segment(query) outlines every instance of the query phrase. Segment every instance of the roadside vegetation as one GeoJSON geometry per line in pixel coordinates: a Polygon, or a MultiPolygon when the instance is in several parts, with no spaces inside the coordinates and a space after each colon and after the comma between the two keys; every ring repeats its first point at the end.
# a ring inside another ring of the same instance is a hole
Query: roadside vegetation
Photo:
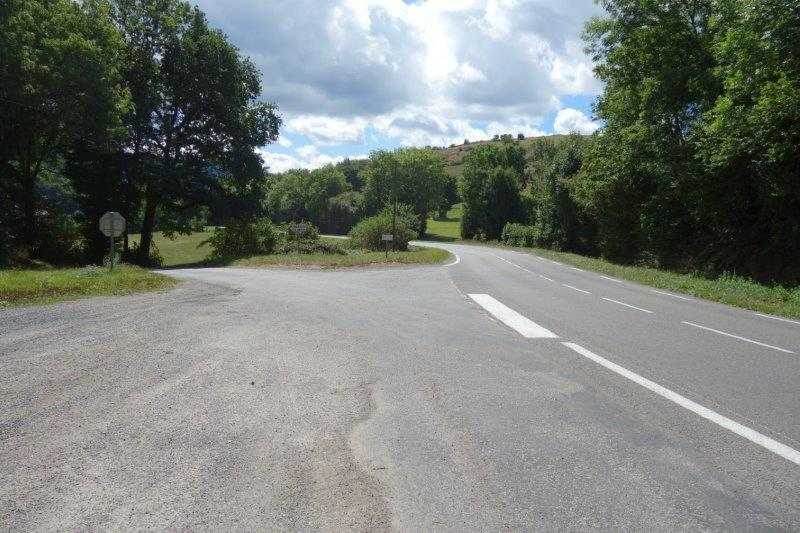
{"type": "Polygon", "coordinates": [[[458,145],[374,151],[364,160],[346,160],[317,169],[271,173],[257,152],[277,140],[282,122],[276,104],[265,103],[259,70],[198,9],[181,0],[164,0],[157,10],[146,0],[75,1],[8,0],[0,18],[0,162],[0,197],[9,199],[0,211],[0,267],[24,268],[39,261],[54,265],[103,264],[108,241],[97,231],[97,218],[108,209],[121,212],[129,225],[119,244],[124,261],[152,267],[244,261],[279,264],[292,255],[333,265],[361,260],[379,253],[388,232],[403,255],[406,241],[419,237],[499,242],[562,254],[593,269],[735,305],[790,315],[800,278],[800,50],[797,44],[797,3],[768,0],[673,2],[603,0],[604,15],[588,21],[583,36],[604,89],[593,110],[602,127],[594,136],[564,135],[532,139],[512,132],[458,145]],[[284,228],[304,221],[323,233],[350,234],[352,244],[331,244],[318,239],[294,243],[284,228]]]}
{"type": "Polygon", "coordinates": [[[133,266],[122,265],[109,272],[107,267],[86,267],[82,268],[25,270],[0,270],[0,307],[10,307],[14,306],[49,303],[66,300],[73,300],[93,296],[116,296],[142,292],[162,290],[170,288],[176,283],[174,279],[133,266]]]}

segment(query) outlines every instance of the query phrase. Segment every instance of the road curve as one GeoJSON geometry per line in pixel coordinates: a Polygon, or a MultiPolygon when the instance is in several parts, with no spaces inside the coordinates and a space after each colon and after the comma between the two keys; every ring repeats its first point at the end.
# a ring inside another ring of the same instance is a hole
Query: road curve
{"type": "Polygon", "coordinates": [[[185,281],[169,293],[97,299],[0,312],[0,478],[0,523],[4,529],[537,529],[799,529],[800,521],[800,466],[792,453],[800,448],[800,324],[668,293],[578,270],[524,253],[479,246],[438,244],[458,256],[450,265],[322,272],[269,269],[196,269],[169,271],[185,281]]]}

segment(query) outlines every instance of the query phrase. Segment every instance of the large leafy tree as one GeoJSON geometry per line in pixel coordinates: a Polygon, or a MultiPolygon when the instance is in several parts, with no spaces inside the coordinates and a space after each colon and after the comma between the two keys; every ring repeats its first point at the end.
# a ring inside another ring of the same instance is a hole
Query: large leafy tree
{"type": "Polygon", "coordinates": [[[524,161],[519,148],[512,143],[505,143],[500,146],[493,144],[480,145],[472,149],[464,159],[462,173],[458,183],[460,195],[464,202],[464,207],[461,225],[461,235],[465,238],[481,237],[496,239],[500,237],[504,225],[508,222],[517,222],[525,219],[520,192],[520,176],[524,161]]]}
{"type": "Polygon", "coordinates": [[[444,168],[444,161],[437,151],[425,148],[404,148],[391,151],[376,151],[371,154],[368,165],[363,172],[365,180],[364,191],[368,209],[374,213],[386,207],[395,207],[402,204],[411,206],[419,221],[419,225],[415,230],[422,236],[425,232],[427,219],[430,213],[437,209],[446,192],[447,178],[444,168]]]}
{"type": "Polygon", "coordinates": [[[202,12],[179,0],[114,0],[114,19],[125,39],[125,75],[135,105],[124,121],[130,133],[124,150],[132,155],[132,178],[143,194],[140,254],[144,258],[149,252],[159,210],[170,215],[162,221],[179,223],[187,218],[178,215],[196,209],[220,192],[221,177],[231,176],[229,183],[241,187],[262,177],[253,167],[253,148],[276,140],[280,122],[275,105],[256,101],[261,91],[260,76],[254,64],[242,57],[222,32],[210,28],[202,12]]]}
{"type": "Polygon", "coordinates": [[[703,125],[697,135],[700,159],[708,172],[695,182],[698,199],[698,216],[705,230],[705,259],[720,269],[743,268],[760,277],[798,280],[800,276],[800,175],[800,2],[783,0],[720,0],[712,25],[716,35],[714,54],[719,65],[717,72],[723,82],[723,93],[703,118],[703,125]]]}
{"type": "Polygon", "coordinates": [[[345,175],[338,166],[328,165],[322,168],[313,170],[302,169],[289,171],[270,177],[266,199],[267,209],[273,219],[282,222],[306,220],[327,230],[329,225],[329,200],[351,189],[345,175]]]}
{"type": "Polygon", "coordinates": [[[586,38],[596,64],[595,73],[606,85],[595,112],[606,123],[582,176],[578,196],[599,218],[601,252],[614,259],[631,261],[643,256],[654,257],[659,263],[676,263],[690,247],[684,240],[695,232],[691,212],[686,203],[687,194],[685,177],[697,175],[700,166],[695,159],[696,149],[689,140],[702,113],[711,107],[719,91],[719,84],[714,74],[716,63],[712,53],[713,34],[709,27],[715,4],[714,0],[602,0],[607,16],[593,20],[587,25],[586,38]]]}
{"type": "Polygon", "coordinates": [[[89,1],[77,2],[70,0],[6,0],[0,6],[0,192],[9,200],[0,214],[0,240],[23,245],[34,255],[39,255],[40,223],[45,212],[39,187],[41,175],[57,171],[76,146],[97,146],[110,142],[128,101],[118,68],[121,44],[118,34],[109,22],[105,5],[89,1]]]}

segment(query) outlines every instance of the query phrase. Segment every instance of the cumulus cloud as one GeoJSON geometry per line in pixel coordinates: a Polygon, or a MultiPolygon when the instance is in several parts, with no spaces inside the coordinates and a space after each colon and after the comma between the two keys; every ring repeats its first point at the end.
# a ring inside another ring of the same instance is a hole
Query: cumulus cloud
{"type": "MultiPolygon", "coordinates": [[[[316,146],[312,145],[306,145],[295,150],[295,155],[273,152],[268,149],[259,149],[258,152],[264,162],[264,166],[272,173],[281,173],[288,170],[304,168],[305,169],[316,169],[329,164],[334,164],[340,162],[345,159],[345,156],[333,156],[319,152],[316,146]]],[[[368,156],[365,154],[348,155],[349,159],[363,159],[368,156]]]]}
{"type": "MultiPolygon", "coordinates": [[[[596,95],[600,89],[579,39],[585,19],[601,12],[592,0],[415,0],[213,0],[196,0],[214,25],[220,27],[262,71],[265,98],[277,102],[285,118],[285,132],[302,136],[318,148],[339,144],[362,145],[372,130],[403,144],[440,144],[482,138],[498,133],[519,132],[531,135],[552,129],[544,121],[562,110],[561,96],[596,95]]],[[[591,126],[589,119],[578,124],[585,129],[591,126]]]]}
{"type": "Polygon", "coordinates": [[[564,134],[572,133],[589,134],[594,133],[600,126],[582,112],[578,110],[570,108],[566,108],[559,111],[554,122],[554,129],[555,133],[564,134]]]}

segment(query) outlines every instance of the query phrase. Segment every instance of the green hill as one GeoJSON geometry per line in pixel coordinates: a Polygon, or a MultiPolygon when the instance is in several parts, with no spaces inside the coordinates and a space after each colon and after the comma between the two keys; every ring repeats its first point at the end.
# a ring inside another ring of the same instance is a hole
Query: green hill
{"type": "MultiPolygon", "coordinates": [[[[470,151],[478,146],[488,144],[499,144],[510,141],[494,140],[487,140],[485,141],[478,141],[439,149],[445,159],[447,172],[452,175],[459,175],[463,160],[470,151]]],[[[565,141],[570,136],[566,135],[554,135],[550,136],[531,137],[520,140],[514,138],[509,142],[517,143],[523,147],[528,155],[536,145],[547,142],[553,142],[557,144],[565,141]]]]}

